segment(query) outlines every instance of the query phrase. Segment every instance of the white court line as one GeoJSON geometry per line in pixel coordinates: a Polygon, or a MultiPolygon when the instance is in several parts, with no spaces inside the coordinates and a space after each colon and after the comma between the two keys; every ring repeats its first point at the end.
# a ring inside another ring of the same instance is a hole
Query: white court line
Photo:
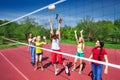
{"type": "Polygon", "coordinates": [[[11,66],[22,76],[25,80],[29,80],[17,67],[4,55],[2,55],[4,54],[0,52],[0,54],[11,66]]]}

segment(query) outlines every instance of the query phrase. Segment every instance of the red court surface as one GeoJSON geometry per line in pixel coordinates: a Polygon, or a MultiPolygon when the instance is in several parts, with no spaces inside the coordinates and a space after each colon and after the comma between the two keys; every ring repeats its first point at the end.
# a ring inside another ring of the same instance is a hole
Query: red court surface
{"type": "MultiPolygon", "coordinates": [[[[83,72],[82,74],[78,74],[79,68],[76,71],[72,72],[71,70],[73,66],[73,62],[74,58],[65,56],[63,56],[63,59],[66,64],[67,62],[69,67],[70,73],[70,75],[69,76],[65,74],[64,68],[59,65],[60,72],[58,76],[55,76],[54,73],[54,69],[51,62],[51,56],[50,52],[44,51],[43,61],[44,67],[44,71],[42,71],[39,69],[36,71],[34,71],[34,65],[33,67],[30,63],[31,59],[29,51],[27,46],[21,46],[16,48],[6,49],[0,50],[0,80],[33,80],[92,80],[90,76],[88,76],[91,70],[91,65],[87,62],[89,61],[84,61],[85,63],[84,67],[83,72]]],[[[114,49],[106,49],[106,50],[108,54],[109,62],[112,63],[120,65],[120,50],[114,49]]],[[[103,80],[120,80],[120,69],[116,69],[111,67],[109,67],[109,74],[107,75],[103,74],[102,76],[103,80]]],[[[74,55],[76,51],[76,45],[61,44],[61,48],[62,52],[66,52],[67,53],[72,54],[74,55]]],[[[93,47],[85,47],[85,57],[89,57],[89,56],[91,52],[91,48],[93,47]]],[[[48,48],[50,49],[50,44],[48,44],[43,47],[48,48]]]]}

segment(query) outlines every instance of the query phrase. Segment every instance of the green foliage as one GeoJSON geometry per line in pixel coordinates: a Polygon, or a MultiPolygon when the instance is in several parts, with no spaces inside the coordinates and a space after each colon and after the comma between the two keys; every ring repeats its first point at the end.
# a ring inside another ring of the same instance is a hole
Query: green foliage
{"type": "Polygon", "coordinates": [[[3,40],[1,36],[0,37],[0,44],[3,44],[3,40]]]}
{"type": "MultiPolygon", "coordinates": [[[[106,43],[105,41],[105,46],[103,47],[108,48],[120,49],[120,44],[114,44],[106,43]]],[[[70,40],[62,40],[62,43],[71,44],[75,44],[76,46],[76,41],[70,40]]],[[[85,45],[86,46],[90,46],[94,47],[95,43],[95,41],[93,42],[87,42],[86,40],[85,45]]]]}
{"type": "Polygon", "coordinates": [[[89,41],[93,41],[100,38],[106,41],[109,37],[110,33],[113,31],[114,27],[113,23],[110,21],[104,21],[106,20],[94,22],[93,18],[88,16],[88,17],[82,20],[81,19],[81,23],[80,21],[76,27],[78,31],[79,29],[79,32],[82,28],[84,30],[85,38],[89,41]]]}
{"type": "Polygon", "coordinates": [[[120,29],[120,19],[116,19],[114,22],[115,28],[120,29]]]}
{"type": "Polygon", "coordinates": [[[61,40],[61,42],[65,44],[65,43],[70,44],[76,44],[76,40],[70,40],[66,39],[68,40],[61,40]]]}
{"type": "Polygon", "coordinates": [[[75,39],[74,36],[74,31],[75,29],[68,26],[63,27],[61,29],[61,33],[62,39],[67,39],[74,40],[75,39]]]}
{"type": "MultiPolygon", "coordinates": [[[[120,19],[115,20],[114,23],[112,21],[104,20],[98,21],[94,21],[93,17],[87,16],[84,18],[79,22],[77,24],[75,27],[69,26],[67,26],[61,27],[61,32],[62,40],[71,40],[75,41],[74,32],[74,30],[77,30],[78,34],[79,37],[80,35],[79,31],[83,29],[84,31],[83,30],[84,39],[87,41],[95,41],[100,38],[101,38],[106,41],[109,42],[120,43],[120,19]]],[[[44,26],[40,25],[41,24],[36,23],[34,19],[29,17],[24,18],[21,22],[13,22],[7,25],[3,26],[0,27],[0,36],[4,36],[8,38],[17,38],[18,40],[21,39],[27,39],[29,33],[33,33],[34,36],[39,36],[37,35],[43,36],[47,36],[47,39],[49,39],[49,34],[50,30],[44,26]]],[[[6,20],[0,20],[0,24],[7,22],[9,21],[6,20]]]]}
{"type": "Polygon", "coordinates": [[[92,17],[89,16],[85,17],[82,21],[81,19],[81,23],[80,21],[76,27],[77,30],[79,31],[83,29],[84,31],[84,32],[85,36],[84,34],[85,38],[89,41],[92,41],[95,37],[97,30],[96,32],[97,28],[96,30],[97,27],[96,27],[92,17]]]}
{"type": "Polygon", "coordinates": [[[98,28],[99,31],[97,35],[99,36],[95,38],[100,38],[106,41],[109,37],[109,36],[113,30],[114,28],[114,26],[112,22],[110,21],[106,21],[102,20],[104,21],[98,21],[96,24],[98,28]]]}
{"type": "MultiPolygon", "coordinates": [[[[27,39],[30,32],[31,33],[32,33],[36,36],[40,35],[41,36],[45,35],[46,36],[50,35],[49,34],[49,30],[44,28],[44,26],[38,25],[39,24],[35,22],[33,18],[26,17],[25,19],[18,23],[19,22],[14,22],[7,24],[9,25],[1,26],[0,29],[0,35],[3,36],[7,37],[8,38],[14,38],[23,39],[27,39]]],[[[0,20],[0,22],[1,24],[9,21],[4,21],[0,20]]]]}
{"type": "Polygon", "coordinates": [[[114,43],[120,43],[120,19],[116,19],[114,22],[114,31],[113,29],[110,35],[109,34],[110,40],[113,44],[114,43]]]}

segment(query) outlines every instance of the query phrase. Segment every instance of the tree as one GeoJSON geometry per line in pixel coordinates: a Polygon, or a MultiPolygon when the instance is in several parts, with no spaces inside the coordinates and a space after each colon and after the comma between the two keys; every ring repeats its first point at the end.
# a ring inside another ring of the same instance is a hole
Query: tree
{"type": "MultiPolygon", "coordinates": [[[[0,27],[0,30],[2,31],[0,31],[2,35],[8,37],[8,38],[13,37],[14,33],[15,35],[15,30],[18,24],[17,22],[12,22],[8,24],[0,27]]],[[[8,22],[8,21],[7,20],[7,22],[8,22]]]]}
{"type": "Polygon", "coordinates": [[[61,29],[61,33],[62,39],[66,39],[64,40],[68,39],[71,40],[75,40],[74,35],[74,31],[75,29],[71,27],[66,25],[67,26],[62,27],[61,29]]]}
{"type": "Polygon", "coordinates": [[[96,38],[100,38],[104,40],[110,39],[108,38],[111,36],[109,36],[112,32],[114,28],[114,26],[112,22],[113,21],[107,21],[104,20],[96,22],[96,24],[98,27],[99,32],[98,33],[96,37],[96,38]]]}
{"type": "Polygon", "coordinates": [[[76,27],[76,29],[80,31],[82,28],[84,30],[85,36],[86,37],[88,41],[92,41],[95,37],[97,31],[93,18],[89,16],[87,16],[79,22],[76,27]]]}
{"type": "Polygon", "coordinates": [[[110,35],[112,38],[112,42],[119,43],[120,43],[120,19],[116,19],[114,22],[114,29],[110,35]]]}

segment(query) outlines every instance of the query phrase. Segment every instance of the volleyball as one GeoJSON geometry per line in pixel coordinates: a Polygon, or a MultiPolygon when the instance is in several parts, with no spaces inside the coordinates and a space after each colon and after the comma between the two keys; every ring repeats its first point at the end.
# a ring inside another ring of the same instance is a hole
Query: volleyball
{"type": "Polygon", "coordinates": [[[55,9],[55,5],[53,4],[51,5],[50,6],[49,4],[48,9],[51,11],[55,9]]]}

